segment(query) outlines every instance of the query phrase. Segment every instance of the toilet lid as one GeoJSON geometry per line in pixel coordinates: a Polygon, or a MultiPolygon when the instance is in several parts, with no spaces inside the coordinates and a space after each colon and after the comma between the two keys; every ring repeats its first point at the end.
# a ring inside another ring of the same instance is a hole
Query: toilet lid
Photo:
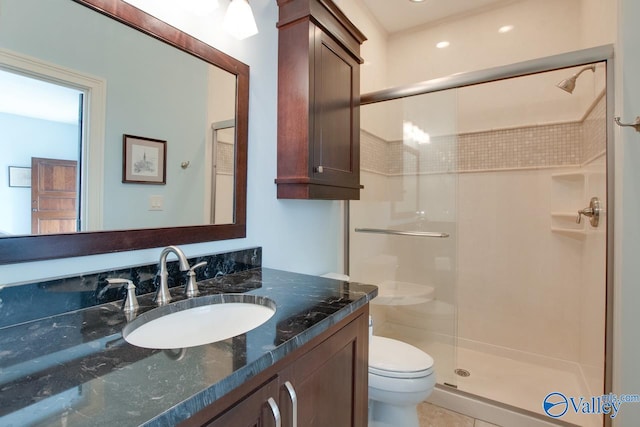
{"type": "Polygon", "coordinates": [[[434,360],[431,356],[419,349],[407,343],[392,339],[376,336],[370,337],[369,352],[369,372],[373,374],[389,377],[400,378],[414,378],[423,377],[431,374],[433,369],[434,360]]]}

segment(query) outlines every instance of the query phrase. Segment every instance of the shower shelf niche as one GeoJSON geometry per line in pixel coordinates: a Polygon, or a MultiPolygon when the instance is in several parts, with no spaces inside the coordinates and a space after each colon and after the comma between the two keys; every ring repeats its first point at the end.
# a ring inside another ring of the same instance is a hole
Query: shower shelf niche
{"type": "Polygon", "coordinates": [[[569,237],[577,239],[584,239],[587,233],[584,227],[584,222],[577,224],[576,221],[577,213],[569,212],[551,212],[551,231],[569,237]]]}
{"type": "Polygon", "coordinates": [[[592,195],[591,192],[600,185],[605,177],[604,172],[589,170],[584,170],[552,174],[552,207],[558,209],[550,212],[551,220],[551,232],[578,240],[584,240],[589,233],[596,230],[586,226],[589,221],[582,221],[579,225],[576,220],[578,210],[584,207],[585,200],[588,201],[592,195]]]}

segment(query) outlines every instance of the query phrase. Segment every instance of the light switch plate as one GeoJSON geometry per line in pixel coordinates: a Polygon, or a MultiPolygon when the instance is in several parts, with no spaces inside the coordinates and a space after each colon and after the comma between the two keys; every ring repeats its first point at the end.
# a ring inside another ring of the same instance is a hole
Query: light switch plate
{"type": "Polygon", "coordinates": [[[152,211],[162,211],[163,209],[164,202],[163,200],[163,196],[159,195],[153,195],[149,197],[149,210],[152,211]]]}

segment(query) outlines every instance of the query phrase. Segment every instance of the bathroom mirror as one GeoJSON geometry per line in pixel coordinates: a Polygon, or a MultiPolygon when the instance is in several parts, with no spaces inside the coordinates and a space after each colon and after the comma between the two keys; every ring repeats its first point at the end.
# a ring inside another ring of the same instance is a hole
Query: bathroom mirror
{"type": "MultiPolygon", "coordinates": [[[[103,151],[80,154],[78,160],[91,171],[80,175],[78,197],[90,207],[79,207],[80,216],[91,224],[80,227],[80,231],[41,235],[8,234],[0,238],[0,264],[68,257],[244,237],[246,220],[246,163],[247,159],[249,67],[237,60],[120,0],[3,0],[0,21],[0,52],[51,65],[52,69],[85,74],[103,84],[103,128],[96,130],[95,103],[99,90],[85,95],[90,114],[81,118],[80,128],[92,147],[103,144],[103,151]],[[164,161],[151,159],[166,164],[166,183],[145,182],[125,183],[123,170],[131,160],[124,149],[124,135],[141,137],[132,141],[139,144],[147,139],[161,141],[167,149],[164,161]],[[61,45],[54,42],[67,29],[81,32],[76,36],[67,35],[68,43],[61,45]],[[224,163],[220,169],[231,172],[223,176],[211,167],[216,160],[224,163]],[[222,137],[215,125],[230,123],[222,137]],[[102,207],[97,220],[90,209],[91,205],[102,207]],[[226,199],[213,190],[225,184],[226,199]],[[102,168],[99,185],[91,172],[102,168]],[[214,150],[214,139],[220,140],[220,150],[214,150]],[[133,45],[134,51],[125,52],[124,45],[133,45]],[[135,74],[142,76],[142,80],[129,80],[135,74]],[[30,28],[41,35],[25,33],[30,28]],[[9,31],[18,31],[17,35],[9,36],[9,31]],[[194,85],[202,79],[204,86],[194,85]]],[[[14,139],[10,150],[26,144],[26,140],[14,139]]],[[[18,164],[14,171],[23,172],[32,164],[18,164]]],[[[26,188],[9,187],[15,194],[26,188]]],[[[69,84],[64,78],[51,78],[63,82],[69,84]]],[[[0,69],[8,67],[0,61],[0,69]]]]}

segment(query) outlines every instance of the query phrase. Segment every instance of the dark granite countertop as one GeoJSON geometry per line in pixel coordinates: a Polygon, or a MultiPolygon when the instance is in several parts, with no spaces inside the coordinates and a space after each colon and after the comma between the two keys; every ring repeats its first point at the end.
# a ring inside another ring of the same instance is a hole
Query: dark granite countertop
{"type": "MultiPolygon", "coordinates": [[[[182,350],[154,350],[135,347],[124,341],[121,332],[127,321],[118,301],[7,327],[0,328],[0,425],[5,426],[103,426],[132,426],[137,425],[172,426],[202,409],[307,342],[368,302],[377,292],[377,287],[268,269],[258,268],[199,282],[202,295],[225,293],[246,293],[271,298],[276,304],[276,313],[270,320],[248,333],[223,341],[182,350]]],[[[139,315],[154,308],[151,294],[139,296],[139,315]]],[[[185,299],[183,290],[173,288],[174,301],[185,299]]]]}

